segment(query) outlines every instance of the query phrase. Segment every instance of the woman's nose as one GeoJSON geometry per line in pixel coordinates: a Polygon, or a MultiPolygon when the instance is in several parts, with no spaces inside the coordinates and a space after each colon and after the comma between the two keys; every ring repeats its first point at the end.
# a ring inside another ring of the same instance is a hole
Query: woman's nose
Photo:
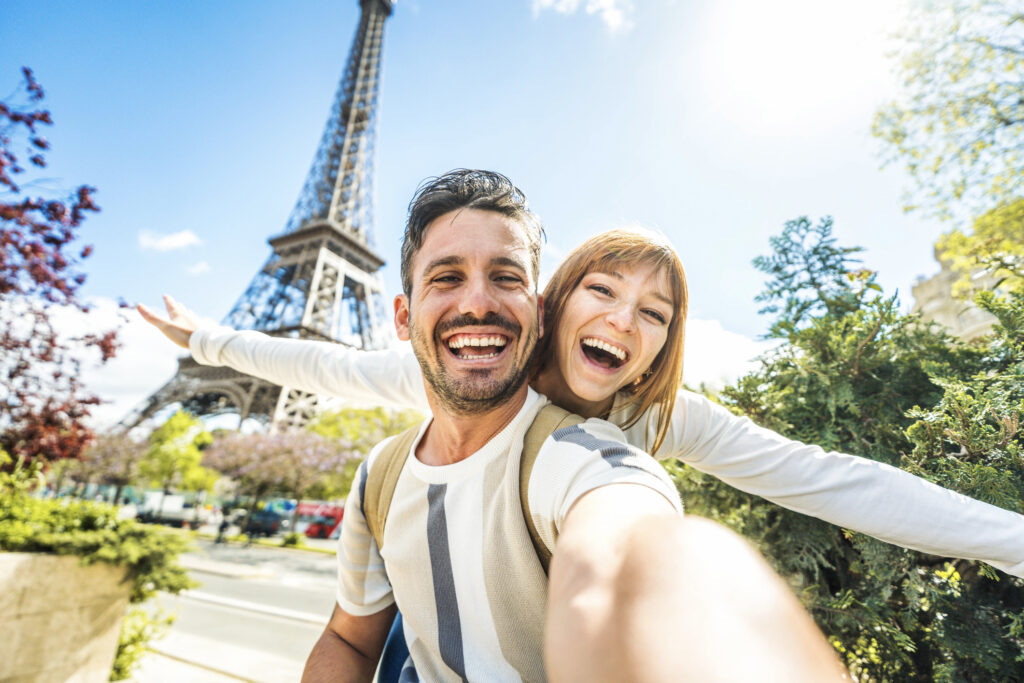
{"type": "Polygon", "coordinates": [[[611,326],[622,333],[632,333],[635,329],[635,317],[632,310],[626,306],[619,306],[609,313],[606,319],[611,326]]]}

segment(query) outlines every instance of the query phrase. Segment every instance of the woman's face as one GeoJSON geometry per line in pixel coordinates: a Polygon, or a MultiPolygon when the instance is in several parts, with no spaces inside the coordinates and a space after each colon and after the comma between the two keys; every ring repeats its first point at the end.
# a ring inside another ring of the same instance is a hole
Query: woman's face
{"type": "Polygon", "coordinates": [[[603,410],[609,409],[615,393],[638,378],[649,368],[666,341],[669,323],[675,311],[668,279],[664,272],[654,265],[617,266],[613,272],[594,272],[586,274],[567,300],[555,332],[554,359],[566,385],[582,401],[602,405],[603,410]]]}

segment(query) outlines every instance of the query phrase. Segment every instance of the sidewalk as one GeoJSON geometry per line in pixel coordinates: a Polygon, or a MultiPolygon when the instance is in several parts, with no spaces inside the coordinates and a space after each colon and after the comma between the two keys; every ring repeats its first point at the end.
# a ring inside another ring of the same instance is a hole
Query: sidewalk
{"type": "MultiPolygon", "coordinates": [[[[131,680],[135,683],[169,683],[183,681],[202,683],[225,683],[233,681],[249,681],[253,683],[276,683],[280,681],[299,681],[304,663],[261,649],[259,645],[248,647],[190,633],[177,631],[172,627],[165,637],[149,643],[150,651],[143,657],[131,680]]],[[[267,580],[296,577],[325,584],[335,582],[336,571],[333,559],[326,555],[287,548],[245,547],[240,544],[217,544],[199,539],[194,550],[181,556],[181,564],[200,578],[205,575],[262,583],[267,580]]],[[[181,599],[193,604],[197,601],[252,614],[253,618],[270,616],[285,619],[296,625],[305,624],[321,629],[326,617],[322,614],[310,614],[281,605],[273,606],[211,593],[201,587],[184,593],[178,598],[164,596],[163,601],[181,599]]],[[[337,541],[328,541],[333,547],[337,541]]]]}
{"type": "Polygon", "coordinates": [[[298,681],[301,677],[303,665],[271,654],[232,646],[171,631],[165,638],[150,644],[150,651],[142,659],[139,667],[132,678],[133,683],[223,683],[245,681],[252,683],[271,683],[298,681]]]}

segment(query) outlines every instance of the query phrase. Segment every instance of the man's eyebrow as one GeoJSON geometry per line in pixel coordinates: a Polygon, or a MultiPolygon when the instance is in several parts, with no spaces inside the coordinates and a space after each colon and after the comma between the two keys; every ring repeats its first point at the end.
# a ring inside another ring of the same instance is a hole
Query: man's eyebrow
{"type": "Polygon", "coordinates": [[[491,265],[501,265],[515,268],[525,272],[527,269],[521,260],[504,256],[500,256],[492,259],[491,261],[491,265]]]}
{"type": "Polygon", "coordinates": [[[456,265],[461,265],[465,263],[465,259],[457,254],[436,259],[428,264],[424,269],[424,273],[427,273],[439,268],[456,265]]]}

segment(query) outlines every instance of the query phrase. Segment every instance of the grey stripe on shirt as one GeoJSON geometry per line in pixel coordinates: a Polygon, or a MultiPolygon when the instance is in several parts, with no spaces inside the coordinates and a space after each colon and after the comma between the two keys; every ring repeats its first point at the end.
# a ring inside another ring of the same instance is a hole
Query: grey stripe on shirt
{"type": "Polygon", "coordinates": [[[599,439],[585,431],[578,425],[557,430],[551,435],[556,441],[573,443],[589,450],[599,452],[602,458],[614,467],[618,466],[635,467],[639,469],[645,469],[638,464],[627,462],[627,459],[637,457],[637,451],[620,442],[599,439]]]}
{"type": "Polygon", "coordinates": [[[431,484],[428,489],[428,500],[429,504],[427,533],[435,599],[437,611],[439,646],[442,661],[466,682],[462,634],[453,574],[444,501],[448,485],[431,484]]]}

